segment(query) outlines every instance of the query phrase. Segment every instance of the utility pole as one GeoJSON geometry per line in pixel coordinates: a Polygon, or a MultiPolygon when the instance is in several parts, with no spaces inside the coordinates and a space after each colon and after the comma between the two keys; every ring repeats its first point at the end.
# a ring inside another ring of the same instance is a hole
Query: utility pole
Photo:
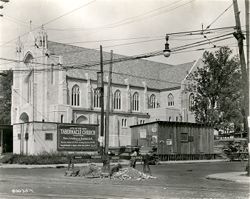
{"type": "Polygon", "coordinates": [[[105,134],[105,154],[107,159],[107,164],[106,166],[109,171],[110,168],[110,161],[108,156],[109,144],[109,122],[110,106],[110,102],[111,90],[112,78],[112,74],[113,56],[113,52],[111,49],[111,55],[110,59],[109,72],[108,81],[107,94],[106,111],[105,134]]]}
{"type": "MultiPolygon", "coordinates": [[[[249,64],[250,60],[249,53],[250,49],[249,43],[250,45],[250,37],[249,33],[250,29],[249,23],[250,13],[250,5],[249,0],[245,0],[245,10],[246,28],[246,41],[247,59],[247,63],[248,81],[248,90],[249,94],[248,99],[250,99],[250,79],[249,81],[250,75],[250,66],[249,64]]],[[[248,168],[247,173],[248,171],[248,176],[250,176],[250,143],[250,111],[250,107],[249,105],[248,120],[248,168]]]]}
{"type": "MultiPolygon", "coordinates": [[[[102,45],[100,45],[100,72],[97,72],[97,86],[99,90],[100,94],[100,98],[101,114],[100,131],[100,136],[104,137],[104,90],[103,73],[103,56],[102,45]]],[[[104,149],[104,152],[102,147],[102,154],[103,164],[103,168],[106,172],[107,166],[107,154],[104,149]]],[[[102,146],[103,148],[103,145],[102,146]]]]}
{"type": "MultiPolygon", "coordinates": [[[[244,50],[243,41],[245,38],[243,34],[242,35],[240,19],[239,15],[240,13],[238,9],[238,5],[237,0],[233,0],[234,11],[236,26],[236,33],[234,33],[235,38],[237,39],[238,43],[239,52],[241,69],[242,75],[243,88],[244,110],[244,130],[247,131],[248,139],[248,154],[250,150],[250,144],[249,140],[250,140],[248,125],[248,121],[247,117],[249,116],[249,81],[248,76],[245,59],[244,50]]],[[[249,172],[250,166],[250,155],[248,158],[248,174],[250,177],[250,170],[249,172]]]]}
{"type": "Polygon", "coordinates": [[[100,94],[100,98],[101,114],[101,136],[104,136],[104,89],[103,74],[103,57],[102,46],[100,46],[100,74],[99,76],[100,80],[99,78],[100,84],[101,84],[99,88],[100,94]]]}

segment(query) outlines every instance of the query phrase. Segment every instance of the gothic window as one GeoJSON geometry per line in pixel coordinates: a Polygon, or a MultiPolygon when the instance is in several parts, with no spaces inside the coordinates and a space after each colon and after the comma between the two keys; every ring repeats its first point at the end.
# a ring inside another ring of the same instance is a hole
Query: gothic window
{"type": "Polygon", "coordinates": [[[54,71],[54,64],[51,64],[51,84],[54,84],[55,79],[54,78],[54,74],[55,76],[54,71]]]}
{"type": "Polygon", "coordinates": [[[156,96],[153,94],[152,94],[149,99],[149,108],[156,108],[156,96]]]}
{"type": "Polygon", "coordinates": [[[30,75],[29,76],[27,82],[27,102],[30,103],[31,101],[32,87],[32,81],[30,75]]]}
{"type": "Polygon", "coordinates": [[[123,118],[122,121],[122,127],[125,127],[123,128],[127,127],[127,119],[123,118]]]}
{"type": "Polygon", "coordinates": [[[32,79],[33,74],[34,76],[33,72],[31,62],[33,58],[32,54],[29,52],[28,52],[25,57],[24,59],[24,63],[29,70],[28,74],[27,75],[24,80],[26,85],[26,96],[27,96],[26,100],[29,104],[31,102],[32,88],[33,84],[32,79]]]}
{"type": "Polygon", "coordinates": [[[193,93],[191,93],[189,97],[189,110],[191,111],[194,105],[194,98],[195,98],[193,93]]]}
{"type": "Polygon", "coordinates": [[[136,92],[133,94],[132,101],[132,110],[135,111],[139,111],[139,96],[138,92],[136,92]]]}
{"type": "Polygon", "coordinates": [[[145,120],[140,120],[139,124],[144,124],[145,122],[145,120]]]}
{"type": "Polygon", "coordinates": [[[174,106],[174,96],[170,93],[168,96],[168,106],[174,106]]]}
{"type": "Polygon", "coordinates": [[[121,94],[120,90],[116,90],[114,94],[114,109],[118,109],[117,110],[121,109],[121,94]]]}
{"type": "Polygon", "coordinates": [[[94,92],[94,98],[93,96],[94,100],[94,108],[101,108],[100,99],[100,93],[99,89],[95,89],[94,92]]]}
{"type": "Polygon", "coordinates": [[[71,101],[71,105],[74,106],[79,106],[80,104],[80,90],[78,85],[74,85],[72,88],[71,101]]]}

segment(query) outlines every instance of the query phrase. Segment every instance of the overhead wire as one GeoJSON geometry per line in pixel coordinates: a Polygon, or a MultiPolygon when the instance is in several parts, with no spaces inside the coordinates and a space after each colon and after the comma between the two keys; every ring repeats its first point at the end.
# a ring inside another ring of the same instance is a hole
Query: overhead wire
{"type": "MultiPolygon", "coordinates": [[[[134,75],[126,73],[114,72],[114,74],[119,75],[134,77],[140,78],[143,79],[156,81],[160,82],[164,82],[174,84],[181,84],[178,82],[169,81],[165,80],[161,80],[152,78],[144,77],[136,75],[134,75]]],[[[186,52],[197,51],[204,50],[204,48],[202,49],[198,49],[186,51],[182,51],[178,52],[179,51],[173,51],[172,54],[174,54],[186,52]]],[[[87,68],[81,68],[83,69],[89,71],[87,70],[92,71],[99,71],[99,69],[87,68]]],[[[46,69],[46,71],[50,71],[50,69],[46,69]]],[[[105,70],[103,71],[108,73],[108,71],[105,70]]],[[[34,70],[34,73],[38,71],[34,70]]],[[[27,70],[28,69],[24,70],[27,71],[27,70]]],[[[173,67],[175,66],[170,66],[173,67]]],[[[55,70],[57,69],[52,69],[55,70]]],[[[75,69],[77,69],[76,67],[75,69]]],[[[61,68],[60,70],[62,70],[61,68]]]]}
{"type": "Polygon", "coordinates": [[[208,25],[204,31],[205,31],[211,27],[215,22],[229,10],[233,5],[233,3],[231,3],[221,14],[217,17],[208,25]]]}
{"type": "Polygon", "coordinates": [[[231,3],[226,9],[213,20],[205,29],[206,30],[202,30],[202,34],[205,39],[209,42],[211,42],[209,43],[215,47],[217,46],[205,35],[204,36],[204,31],[208,30],[218,19],[222,16],[232,7],[233,3],[231,3]]]}
{"type": "MultiPolygon", "coordinates": [[[[117,63],[118,62],[134,60],[144,58],[148,58],[153,56],[157,56],[162,54],[162,51],[153,51],[155,52],[146,53],[135,56],[125,56],[121,58],[115,59],[114,58],[113,63],[117,63]]],[[[187,49],[188,48],[198,47],[199,46],[208,44],[208,42],[203,40],[201,41],[195,42],[172,48],[171,51],[174,52],[187,49]]],[[[68,66],[62,66],[62,69],[67,69],[67,70],[76,68],[89,67],[95,66],[99,65],[99,61],[95,61],[89,64],[76,64],[72,63],[72,65],[68,64],[66,65],[68,66]]],[[[232,38],[233,37],[228,35],[230,35],[231,34],[227,34],[219,36],[212,38],[210,38],[216,42],[217,42],[232,38]],[[228,36],[229,36],[229,37],[225,37],[228,36]]],[[[22,60],[17,60],[5,58],[0,58],[1,60],[12,61],[21,62],[25,62],[22,60]]],[[[51,66],[51,64],[46,64],[44,63],[34,62],[32,60],[31,64],[34,64],[47,65],[51,66]]],[[[110,63],[110,60],[105,60],[103,61],[104,65],[110,63]]]]}
{"type": "Polygon", "coordinates": [[[61,15],[57,17],[55,17],[55,18],[50,20],[45,23],[43,23],[43,26],[48,25],[48,24],[53,22],[61,18],[74,12],[78,10],[91,4],[95,2],[97,0],[93,0],[76,8],[72,10],[61,15]]]}
{"type": "Polygon", "coordinates": [[[24,33],[20,35],[19,36],[12,39],[0,45],[0,47],[1,47],[16,40],[20,37],[22,37],[31,32],[38,29],[43,26],[53,22],[63,17],[76,11],[80,9],[81,8],[85,7],[95,2],[97,0],[93,0],[89,2],[85,4],[84,4],[79,7],[72,10],[59,16],[52,19],[35,28],[34,28],[30,31],[24,33]]]}
{"type": "MultiPolygon", "coordinates": [[[[170,36],[181,35],[186,35],[186,34],[194,36],[192,35],[201,35],[201,31],[203,30],[193,30],[191,31],[176,32],[166,33],[170,36]]],[[[82,52],[90,50],[90,48],[82,48],[84,49],[78,50],[80,49],[75,50],[71,50],[65,51],[60,54],[64,55],[62,54],[77,53],[82,52]]],[[[232,26],[228,27],[216,28],[209,30],[211,31],[204,33],[206,34],[210,34],[212,30],[213,31],[220,30],[230,29],[234,29],[235,27],[236,26],[232,26]]],[[[110,49],[110,47],[114,47],[119,44],[117,44],[108,46],[110,49]]],[[[100,48],[91,48],[93,50],[97,50],[100,48]]],[[[123,43],[123,45],[128,45],[127,43],[123,43]]],[[[104,50],[106,48],[105,45],[103,46],[104,50]]],[[[141,42],[143,43],[146,41],[141,42]]],[[[121,43],[120,46],[122,45],[121,43]]],[[[149,42],[151,42],[150,40],[149,42]]],[[[63,42],[62,44],[64,44],[63,42]]]]}
{"type": "Polygon", "coordinates": [[[168,12],[165,11],[165,13],[164,11],[160,12],[157,14],[150,15],[146,17],[140,19],[140,18],[136,20],[133,20],[117,24],[107,28],[114,28],[125,25],[139,21],[149,17],[154,17],[164,13],[164,14],[165,14],[172,11],[177,9],[188,4],[189,4],[195,0],[190,0],[190,1],[184,4],[182,4],[173,8],[171,8],[168,10],[167,10],[168,12]]]}
{"type": "Polygon", "coordinates": [[[155,9],[153,9],[149,11],[136,16],[130,17],[120,20],[119,21],[104,25],[105,26],[102,26],[91,28],[84,29],[80,28],[66,28],[62,29],[56,28],[48,28],[45,30],[65,31],[84,31],[95,30],[109,28],[107,29],[117,27],[115,26],[125,21],[130,20],[135,20],[136,18],[144,16],[153,12],[157,12],[156,11],[170,7],[170,6],[182,1],[184,0],[179,0],[165,6],[155,9]]]}
{"type": "MultiPolygon", "coordinates": [[[[162,82],[179,85],[181,84],[182,85],[180,82],[177,82],[165,80],[152,78],[140,76],[139,75],[135,75],[126,73],[116,72],[113,71],[114,74],[116,75],[120,75],[142,79],[155,81],[162,82]]],[[[183,51],[176,51],[171,53],[171,54],[175,54],[191,52],[196,51],[203,51],[207,49],[213,49],[223,47],[217,45],[217,47],[211,47],[195,49],[191,50],[183,51]]],[[[82,68],[86,71],[94,71],[98,72],[99,70],[100,69],[90,68],[82,68]]],[[[109,71],[107,70],[103,70],[105,71],[103,72],[108,74],[109,71]]],[[[46,69],[47,72],[51,71],[51,69],[46,69]]],[[[233,45],[235,46],[228,46],[231,47],[237,47],[237,45],[233,45]]],[[[35,70],[34,69],[34,73],[40,72],[35,70]]],[[[29,70],[25,69],[27,70],[21,70],[26,72],[29,70]]],[[[17,71],[21,71],[19,70],[14,70],[17,71]]],[[[174,67],[176,66],[172,66],[170,67],[174,67]]],[[[52,70],[56,70],[58,69],[54,69],[52,70]]],[[[27,76],[27,74],[24,75],[27,76]]],[[[60,70],[62,70],[61,68],[60,70]]],[[[184,83],[183,85],[185,85],[184,83]]]]}

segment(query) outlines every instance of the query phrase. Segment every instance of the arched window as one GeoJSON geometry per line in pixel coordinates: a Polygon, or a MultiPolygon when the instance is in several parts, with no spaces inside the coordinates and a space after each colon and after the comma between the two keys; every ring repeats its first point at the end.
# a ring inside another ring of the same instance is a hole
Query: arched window
{"type": "Polygon", "coordinates": [[[95,89],[94,92],[94,108],[101,108],[100,99],[100,93],[99,89],[95,89]]]}
{"type": "Polygon", "coordinates": [[[135,111],[139,111],[139,96],[138,92],[136,92],[133,94],[132,101],[132,110],[135,111]]]}
{"type": "Polygon", "coordinates": [[[120,90],[116,90],[114,94],[114,109],[119,109],[117,110],[121,109],[121,94],[120,90]]]}
{"type": "Polygon", "coordinates": [[[123,118],[122,121],[122,127],[127,127],[127,119],[123,118]]]}
{"type": "Polygon", "coordinates": [[[168,106],[174,106],[174,96],[170,93],[168,96],[168,106]]]}
{"type": "Polygon", "coordinates": [[[191,93],[189,97],[189,110],[191,111],[194,105],[194,100],[195,98],[193,93],[191,93]]]}
{"type": "Polygon", "coordinates": [[[80,104],[80,90],[78,85],[74,85],[72,88],[71,99],[71,105],[74,106],[79,106],[80,104]]]}
{"type": "Polygon", "coordinates": [[[24,63],[29,70],[27,73],[27,76],[25,77],[26,91],[27,91],[26,94],[27,98],[26,100],[29,104],[31,102],[32,90],[33,85],[32,76],[35,74],[33,74],[31,62],[33,58],[32,54],[29,52],[25,55],[24,62],[24,63]]]}
{"type": "Polygon", "coordinates": [[[156,108],[156,96],[153,94],[152,94],[149,99],[149,108],[156,108]]]}
{"type": "Polygon", "coordinates": [[[87,124],[88,122],[88,118],[83,115],[79,116],[76,120],[76,123],[79,124],[87,124]]]}

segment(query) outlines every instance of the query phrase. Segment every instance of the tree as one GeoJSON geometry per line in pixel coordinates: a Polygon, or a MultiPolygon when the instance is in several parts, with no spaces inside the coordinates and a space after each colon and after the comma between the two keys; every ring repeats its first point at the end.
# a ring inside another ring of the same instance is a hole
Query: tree
{"type": "Polygon", "coordinates": [[[0,104],[0,124],[11,124],[11,88],[13,80],[13,72],[10,70],[0,76],[0,85],[1,89],[0,104]]]}
{"type": "Polygon", "coordinates": [[[204,67],[198,69],[192,75],[191,73],[191,78],[197,81],[197,94],[195,98],[195,103],[192,110],[195,114],[196,120],[199,123],[203,123],[212,125],[215,129],[219,130],[223,130],[225,132],[238,132],[242,130],[242,125],[244,121],[243,115],[244,113],[243,93],[239,60],[237,56],[232,56],[232,50],[227,47],[221,47],[218,51],[212,52],[204,51],[203,57],[204,67]]]}

